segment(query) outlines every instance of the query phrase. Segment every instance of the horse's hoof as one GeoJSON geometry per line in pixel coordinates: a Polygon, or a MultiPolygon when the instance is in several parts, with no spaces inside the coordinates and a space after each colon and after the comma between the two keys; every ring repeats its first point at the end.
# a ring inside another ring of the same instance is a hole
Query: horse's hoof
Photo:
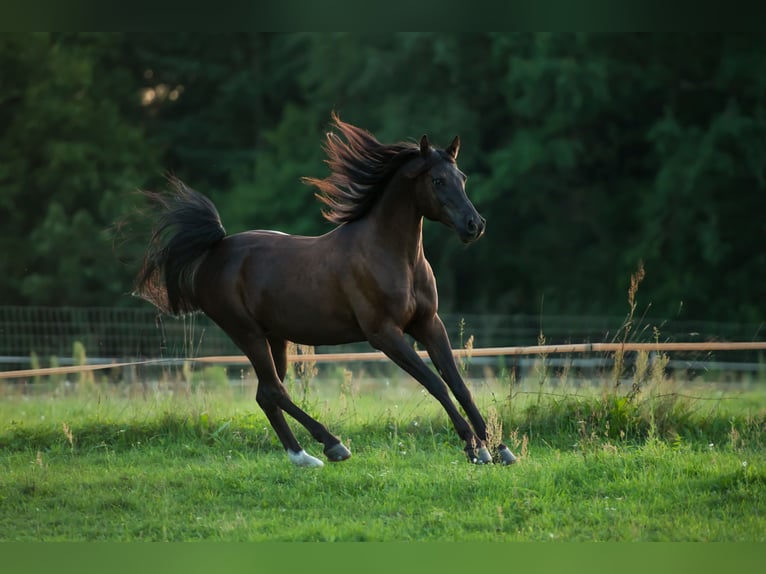
{"type": "Polygon", "coordinates": [[[324,452],[330,462],[338,462],[343,461],[351,457],[351,451],[341,443],[337,443],[331,447],[327,448],[324,452]]]}
{"type": "Polygon", "coordinates": [[[324,463],[317,458],[310,455],[303,450],[297,452],[287,449],[288,458],[294,465],[302,467],[323,467],[324,463]]]}
{"type": "Polygon", "coordinates": [[[486,447],[483,446],[478,449],[478,459],[477,464],[487,464],[492,462],[492,457],[489,451],[486,447]]]}
{"type": "Polygon", "coordinates": [[[487,464],[492,462],[492,457],[489,451],[486,447],[483,446],[476,450],[472,448],[466,448],[465,451],[467,458],[470,463],[479,465],[483,464],[487,464]]]}
{"type": "Polygon", "coordinates": [[[503,465],[510,465],[516,463],[517,459],[507,446],[503,446],[498,451],[503,465]]]}

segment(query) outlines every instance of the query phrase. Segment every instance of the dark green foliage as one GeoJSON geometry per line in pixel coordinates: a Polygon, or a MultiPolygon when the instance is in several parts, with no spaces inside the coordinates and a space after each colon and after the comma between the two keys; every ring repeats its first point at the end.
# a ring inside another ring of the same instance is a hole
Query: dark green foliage
{"type": "Polygon", "coordinates": [[[124,208],[127,194],[136,188],[157,166],[145,144],[143,129],[138,119],[135,81],[122,65],[124,44],[119,35],[83,34],[5,34],[0,37],[0,60],[3,72],[0,81],[0,212],[2,227],[0,234],[0,300],[4,303],[30,303],[54,305],[112,304],[129,287],[115,259],[107,230],[124,208]]]}
{"type": "Polygon", "coordinates": [[[426,131],[435,144],[445,146],[456,133],[462,135],[460,166],[470,176],[467,191],[488,221],[486,238],[467,249],[440,225],[427,225],[425,248],[438,276],[443,309],[470,312],[537,313],[544,297],[546,313],[621,314],[628,278],[641,259],[647,270],[640,306],[653,305],[653,314],[668,318],[700,319],[763,321],[766,283],[756,280],[765,265],[763,214],[766,210],[766,78],[763,39],[757,36],[709,34],[429,33],[371,34],[7,34],[0,37],[0,215],[0,302],[5,303],[126,305],[143,240],[127,244],[115,255],[109,226],[131,210],[134,189],[163,187],[162,172],[171,172],[214,200],[230,233],[250,228],[274,228],[293,233],[316,234],[329,230],[311,189],[299,183],[302,176],[323,177],[322,134],[334,109],[345,120],[371,130],[382,142],[417,138],[426,131]]]}

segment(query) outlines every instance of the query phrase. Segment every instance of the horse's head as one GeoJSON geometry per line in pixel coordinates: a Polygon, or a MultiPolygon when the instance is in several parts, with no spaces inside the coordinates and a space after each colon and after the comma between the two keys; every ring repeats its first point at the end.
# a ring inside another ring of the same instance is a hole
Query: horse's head
{"type": "Polygon", "coordinates": [[[455,230],[464,243],[474,242],[484,233],[486,221],[477,211],[465,193],[466,175],[459,170],[456,161],[461,140],[457,136],[447,149],[441,150],[432,149],[425,134],[421,139],[419,157],[413,163],[408,175],[414,179],[416,202],[423,215],[430,220],[438,221],[455,230]]]}

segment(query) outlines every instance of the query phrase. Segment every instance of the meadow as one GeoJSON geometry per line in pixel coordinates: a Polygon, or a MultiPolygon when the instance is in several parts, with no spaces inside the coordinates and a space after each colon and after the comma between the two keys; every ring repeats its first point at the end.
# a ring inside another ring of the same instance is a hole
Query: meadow
{"type": "MultiPolygon", "coordinates": [[[[254,399],[256,383],[248,377],[231,383],[214,367],[181,380],[128,385],[84,380],[37,385],[4,385],[0,399],[0,541],[653,541],[764,541],[766,537],[766,390],[762,381],[717,386],[705,381],[677,380],[649,367],[617,387],[608,379],[587,383],[550,372],[517,381],[503,373],[472,380],[473,391],[496,436],[502,435],[520,459],[516,464],[476,466],[465,462],[460,442],[436,401],[406,378],[369,381],[344,369],[335,377],[308,381],[292,372],[292,393],[352,449],[352,459],[316,470],[292,467],[254,399]]],[[[322,451],[302,429],[293,425],[306,449],[317,456],[322,451]]]]}

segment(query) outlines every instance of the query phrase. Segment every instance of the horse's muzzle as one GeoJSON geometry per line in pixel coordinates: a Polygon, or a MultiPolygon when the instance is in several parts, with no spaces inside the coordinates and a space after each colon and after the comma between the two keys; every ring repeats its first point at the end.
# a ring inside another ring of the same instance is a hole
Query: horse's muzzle
{"type": "Polygon", "coordinates": [[[465,244],[478,240],[483,234],[486,228],[486,220],[477,213],[469,215],[465,219],[464,224],[458,231],[461,239],[465,244]]]}

